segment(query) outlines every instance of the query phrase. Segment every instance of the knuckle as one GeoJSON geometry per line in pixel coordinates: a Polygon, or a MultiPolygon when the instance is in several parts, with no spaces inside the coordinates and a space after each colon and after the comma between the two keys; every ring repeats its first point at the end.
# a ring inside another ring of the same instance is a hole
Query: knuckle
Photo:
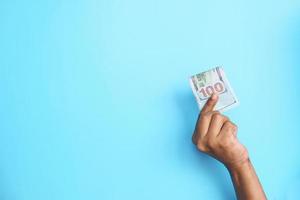
{"type": "Polygon", "coordinates": [[[222,115],[217,111],[215,112],[213,112],[212,115],[214,117],[220,117],[222,115]]]}
{"type": "Polygon", "coordinates": [[[214,120],[223,121],[223,122],[228,121],[229,121],[229,118],[227,116],[220,114],[222,113],[217,112],[215,113],[213,113],[212,118],[214,118],[214,120]]]}
{"type": "Polygon", "coordinates": [[[200,143],[197,143],[197,149],[203,152],[207,151],[206,150],[206,148],[205,144],[202,143],[202,142],[198,142],[200,143]]]}
{"type": "Polygon", "coordinates": [[[224,130],[226,131],[230,130],[231,124],[231,122],[230,121],[226,121],[224,124],[224,130]]]}
{"type": "Polygon", "coordinates": [[[233,140],[229,137],[227,138],[222,142],[222,146],[225,148],[228,148],[232,146],[233,144],[233,140]]]}
{"type": "Polygon", "coordinates": [[[236,132],[238,129],[239,128],[235,125],[232,126],[232,131],[236,132]]]}
{"type": "Polygon", "coordinates": [[[235,131],[232,133],[235,138],[237,137],[237,131],[235,131]]]}
{"type": "Polygon", "coordinates": [[[237,131],[238,128],[237,125],[233,124],[235,123],[229,122],[229,130],[234,132],[237,131]]]}
{"type": "Polygon", "coordinates": [[[222,119],[223,116],[219,113],[217,112],[215,113],[213,113],[212,116],[213,119],[218,120],[222,119]]]}
{"type": "Polygon", "coordinates": [[[207,147],[212,148],[214,148],[215,144],[215,141],[211,139],[208,139],[207,142],[207,147]]]}

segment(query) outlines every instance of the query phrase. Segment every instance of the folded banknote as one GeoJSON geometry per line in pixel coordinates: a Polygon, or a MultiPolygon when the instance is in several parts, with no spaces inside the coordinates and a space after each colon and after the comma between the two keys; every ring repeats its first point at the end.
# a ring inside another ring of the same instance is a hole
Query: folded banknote
{"type": "Polygon", "coordinates": [[[235,94],[230,85],[222,67],[217,67],[210,70],[191,76],[189,80],[193,92],[197,102],[200,110],[203,109],[202,108],[213,93],[218,94],[219,98],[218,102],[214,109],[222,112],[230,109],[240,104],[235,94]]]}

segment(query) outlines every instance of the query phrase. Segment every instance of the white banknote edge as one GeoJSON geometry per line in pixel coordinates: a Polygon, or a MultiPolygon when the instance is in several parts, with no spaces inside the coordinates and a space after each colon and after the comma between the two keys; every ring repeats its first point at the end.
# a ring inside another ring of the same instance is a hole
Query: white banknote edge
{"type": "Polygon", "coordinates": [[[232,95],[236,102],[231,105],[226,107],[219,110],[221,112],[223,112],[236,107],[240,105],[240,104],[239,100],[238,100],[236,95],[229,82],[224,70],[223,71],[223,67],[221,66],[217,66],[222,70],[220,70],[224,79],[224,82],[226,82],[226,86],[227,84],[229,90],[231,91],[232,95]]]}
{"type": "Polygon", "coordinates": [[[195,89],[194,84],[193,86],[192,76],[189,77],[189,82],[193,93],[197,103],[199,110],[201,110],[201,106],[198,97],[197,99],[198,94],[197,96],[197,91],[195,89]]]}

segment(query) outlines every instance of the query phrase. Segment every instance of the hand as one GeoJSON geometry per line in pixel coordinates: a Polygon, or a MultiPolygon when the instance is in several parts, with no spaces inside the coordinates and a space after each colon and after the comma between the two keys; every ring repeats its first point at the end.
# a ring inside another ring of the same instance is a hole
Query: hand
{"type": "Polygon", "coordinates": [[[230,121],[229,118],[221,114],[217,111],[212,111],[218,100],[218,96],[214,93],[211,98],[207,102],[199,115],[195,129],[192,139],[194,143],[200,151],[210,155],[215,158],[221,162],[228,168],[234,168],[239,166],[245,163],[249,160],[248,155],[247,149],[238,141],[237,136],[237,126],[230,121]]]}

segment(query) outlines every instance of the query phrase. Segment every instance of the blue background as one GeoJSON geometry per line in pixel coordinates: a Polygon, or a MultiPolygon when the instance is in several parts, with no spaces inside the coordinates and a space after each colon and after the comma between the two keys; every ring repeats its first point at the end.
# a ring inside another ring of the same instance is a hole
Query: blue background
{"type": "Polygon", "coordinates": [[[239,107],[226,113],[239,127],[239,138],[247,147],[269,200],[299,199],[300,175],[299,144],[300,56],[300,1],[244,1],[150,0],[146,1],[136,0],[47,0],[41,1],[1,0],[0,5],[0,105],[0,198],[4,200],[47,200],[70,199],[74,200],[97,199],[105,200],[126,199],[220,200],[233,199],[234,193],[228,173],[221,164],[197,151],[190,141],[198,111],[197,106],[188,83],[188,76],[222,64],[241,103],[239,107]]]}

